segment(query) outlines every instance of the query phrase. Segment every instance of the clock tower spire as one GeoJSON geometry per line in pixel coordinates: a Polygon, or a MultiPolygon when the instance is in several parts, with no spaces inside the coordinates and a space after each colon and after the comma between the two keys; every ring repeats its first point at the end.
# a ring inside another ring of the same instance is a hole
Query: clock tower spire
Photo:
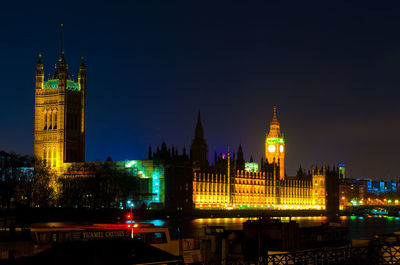
{"type": "Polygon", "coordinates": [[[265,141],[265,154],[269,164],[275,161],[279,161],[279,175],[280,179],[284,179],[284,168],[285,146],[285,141],[283,135],[280,130],[280,125],[277,118],[277,113],[275,105],[274,107],[274,111],[272,120],[270,126],[269,133],[267,133],[265,141]]]}

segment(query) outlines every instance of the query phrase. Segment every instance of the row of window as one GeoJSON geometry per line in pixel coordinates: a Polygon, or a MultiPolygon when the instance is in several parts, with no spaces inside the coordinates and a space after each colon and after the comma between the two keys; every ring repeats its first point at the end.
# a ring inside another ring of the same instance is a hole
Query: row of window
{"type": "MultiPolygon", "coordinates": [[[[48,111],[44,112],[43,117],[44,124],[43,129],[46,130],[53,130],[57,129],[57,110],[53,110],[55,111],[48,111]]],[[[79,125],[80,119],[78,114],[74,114],[72,113],[67,116],[67,124],[66,129],[75,130],[79,129],[79,125]]]]}
{"type": "Polygon", "coordinates": [[[238,179],[236,183],[239,184],[255,185],[264,185],[264,182],[260,181],[246,180],[242,180],[238,179]]]}
{"type": "Polygon", "coordinates": [[[44,112],[44,130],[58,129],[57,128],[57,112],[56,110],[54,111],[50,111],[44,112]]]}
{"type": "MultiPolygon", "coordinates": [[[[324,181],[322,180],[320,180],[320,185],[323,186],[324,185],[324,181]]],[[[318,181],[316,180],[315,179],[314,185],[318,185],[318,181]]]]}

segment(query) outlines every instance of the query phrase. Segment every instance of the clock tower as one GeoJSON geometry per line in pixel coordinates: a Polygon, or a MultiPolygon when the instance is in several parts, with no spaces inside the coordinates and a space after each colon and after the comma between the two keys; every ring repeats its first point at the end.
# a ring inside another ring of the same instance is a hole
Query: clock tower
{"type": "Polygon", "coordinates": [[[277,118],[276,107],[274,108],[273,118],[270,124],[270,128],[269,132],[266,136],[265,143],[265,155],[268,161],[268,163],[279,162],[279,176],[282,181],[284,178],[284,168],[285,146],[285,141],[283,135],[280,131],[280,125],[277,118]]]}

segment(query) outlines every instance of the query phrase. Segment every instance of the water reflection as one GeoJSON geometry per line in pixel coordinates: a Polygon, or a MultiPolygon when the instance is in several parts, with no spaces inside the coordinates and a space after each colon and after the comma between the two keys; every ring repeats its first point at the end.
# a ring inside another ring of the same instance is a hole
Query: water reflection
{"type": "MultiPolygon", "coordinates": [[[[300,227],[316,226],[328,222],[332,222],[339,223],[345,226],[349,227],[349,239],[369,239],[378,234],[391,233],[400,231],[400,217],[376,216],[356,217],[358,216],[341,216],[330,221],[326,216],[308,216],[306,217],[292,217],[291,220],[298,222],[300,227]]],[[[243,223],[247,220],[254,220],[258,218],[198,218],[186,223],[182,230],[187,234],[191,236],[204,236],[204,227],[209,226],[224,226],[226,230],[239,230],[243,229],[243,223]]],[[[283,222],[289,222],[290,218],[288,217],[275,217],[283,222]]]]}
{"type": "Polygon", "coordinates": [[[153,220],[139,221],[136,223],[149,223],[154,225],[155,226],[163,226],[167,225],[167,222],[165,220],[155,219],[153,220]]]}

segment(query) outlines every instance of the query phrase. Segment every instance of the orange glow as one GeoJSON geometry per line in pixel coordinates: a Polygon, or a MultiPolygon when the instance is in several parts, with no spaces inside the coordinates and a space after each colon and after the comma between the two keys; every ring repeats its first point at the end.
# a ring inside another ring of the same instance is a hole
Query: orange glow
{"type": "Polygon", "coordinates": [[[222,209],[226,210],[241,209],[265,209],[265,208],[277,210],[325,210],[325,176],[323,171],[319,172],[315,171],[311,180],[278,180],[264,172],[247,172],[238,170],[232,179],[231,190],[228,187],[226,176],[195,172],[193,184],[193,200],[197,209],[222,209]]]}

